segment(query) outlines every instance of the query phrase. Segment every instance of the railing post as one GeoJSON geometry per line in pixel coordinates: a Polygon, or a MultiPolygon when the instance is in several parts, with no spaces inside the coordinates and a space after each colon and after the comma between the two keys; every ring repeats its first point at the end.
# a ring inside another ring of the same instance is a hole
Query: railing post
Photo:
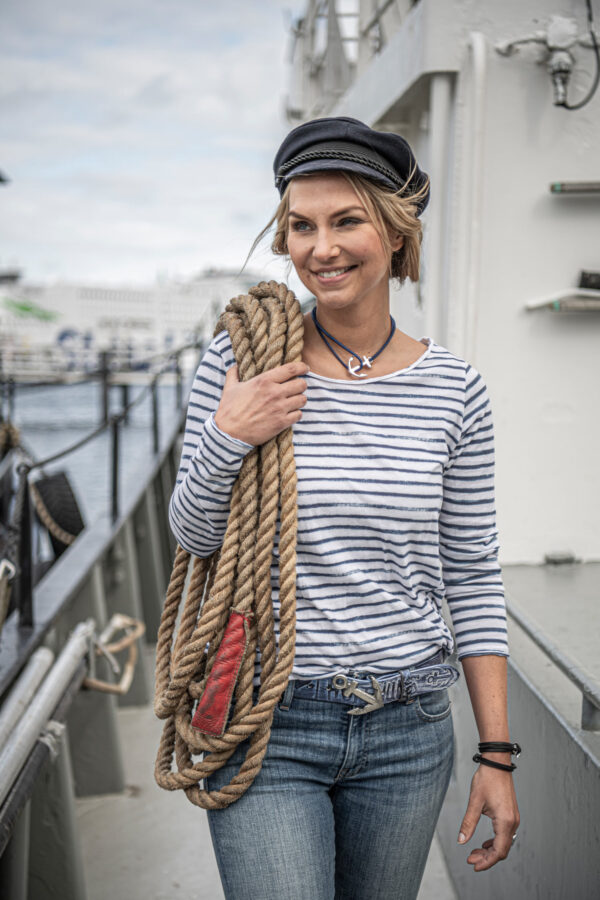
{"type": "Polygon", "coordinates": [[[154,454],[158,454],[159,450],[159,418],[158,395],[158,379],[156,375],[152,381],[151,385],[152,403],[152,422],[153,444],[153,450],[154,454]]]}
{"type": "Polygon", "coordinates": [[[112,449],[111,458],[111,514],[113,523],[118,519],[119,513],[119,442],[120,434],[119,430],[120,424],[120,416],[114,416],[111,420],[111,445],[112,449]]]}
{"type": "Polygon", "coordinates": [[[8,378],[7,397],[8,419],[10,423],[14,418],[14,409],[15,387],[15,381],[12,375],[8,378]]]}
{"type": "Polygon", "coordinates": [[[19,528],[18,543],[18,568],[16,581],[17,603],[20,628],[31,628],[33,624],[32,583],[31,534],[31,525],[30,502],[28,483],[28,477],[29,471],[26,465],[22,464],[18,466],[19,480],[17,503],[20,504],[14,524],[19,528]]]}
{"type": "Polygon", "coordinates": [[[102,413],[101,422],[108,425],[109,419],[109,351],[103,349],[100,353],[101,392],[102,398],[102,413]]]}
{"type": "Polygon", "coordinates": [[[128,409],[129,403],[129,385],[125,383],[120,385],[121,391],[122,419],[124,424],[129,424],[129,413],[128,409]]]}
{"type": "Polygon", "coordinates": [[[182,373],[179,355],[177,355],[175,363],[176,379],[176,399],[177,409],[181,409],[183,401],[183,386],[182,373]]]}

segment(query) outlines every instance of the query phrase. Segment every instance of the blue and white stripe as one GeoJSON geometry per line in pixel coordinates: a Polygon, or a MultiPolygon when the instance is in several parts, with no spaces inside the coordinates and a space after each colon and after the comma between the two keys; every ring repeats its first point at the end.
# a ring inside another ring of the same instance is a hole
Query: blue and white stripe
{"type": "MultiPolygon", "coordinates": [[[[508,655],[504,601],[495,519],[493,429],[487,389],[477,370],[431,340],[422,356],[411,367],[385,376],[349,381],[309,373],[302,419],[292,428],[298,480],[297,598],[297,642],[293,678],[312,678],[351,668],[386,674],[421,661],[440,649],[453,650],[452,634],[441,613],[442,600],[447,599],[459,657],[486,654],[508,655]]],[[[221,545],[226,527],[232,486],[250,445],[224,434],[213,421],[227,370],[234,362],[229,335],[223,331],[211,344],[197,372],[190,399],[181,463],[170,507],[171,528],[180,544],[198,556],[207,556],[221,545]]],[[[278,579],[278,528],[271,571],[275,619],[279,612],[278,579]]]]}

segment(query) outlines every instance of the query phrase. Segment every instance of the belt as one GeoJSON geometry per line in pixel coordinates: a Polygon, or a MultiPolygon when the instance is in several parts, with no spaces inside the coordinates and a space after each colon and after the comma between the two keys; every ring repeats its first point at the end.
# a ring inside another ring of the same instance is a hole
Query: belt
{"type": "Polygon", "coordinates": [[[290,681],[279,705],[283,709],[289,708],[292,698],[330,701],[357,707],[348,711],[352,715],[361,715],[382,707],[389,702],[411,703],[417,695],[447,688],[459,678],[459,670],[444,662],[446,654],[442,649],[435,655],[412,667],[392,674],[376,677],[367,673],[352,670],[345,674],[337,674],[324,679],[298,680],[290,681]]]}

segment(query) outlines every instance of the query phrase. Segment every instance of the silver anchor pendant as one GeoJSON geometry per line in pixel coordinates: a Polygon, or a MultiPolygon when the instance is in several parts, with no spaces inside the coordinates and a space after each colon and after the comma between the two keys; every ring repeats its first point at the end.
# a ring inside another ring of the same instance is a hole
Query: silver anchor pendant
{"type": "Polygon", "coordinates": [[[362,364],[358,364],[355,366],[351,365],[353,359],[357,357],[351,356],[348,361],[348,370],[350,374],[356,377],[367,377],[367,373],[360,374],[358,370],[363,366],[372,367],[371,361],[369,357],[365,356],[362,357],[362,364]]]}

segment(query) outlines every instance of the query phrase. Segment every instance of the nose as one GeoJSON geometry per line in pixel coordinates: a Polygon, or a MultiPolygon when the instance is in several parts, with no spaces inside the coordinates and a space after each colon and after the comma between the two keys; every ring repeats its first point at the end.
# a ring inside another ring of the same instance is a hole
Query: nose
{"type": "Polygon", "coordinates": [[[340,251],[336,241],[336,237],[333,231],[328,228],[319,228],[315,234],[315,241],[313,249],[313,256],[320,261],[324,262],[338,256],[340,251]]]}

